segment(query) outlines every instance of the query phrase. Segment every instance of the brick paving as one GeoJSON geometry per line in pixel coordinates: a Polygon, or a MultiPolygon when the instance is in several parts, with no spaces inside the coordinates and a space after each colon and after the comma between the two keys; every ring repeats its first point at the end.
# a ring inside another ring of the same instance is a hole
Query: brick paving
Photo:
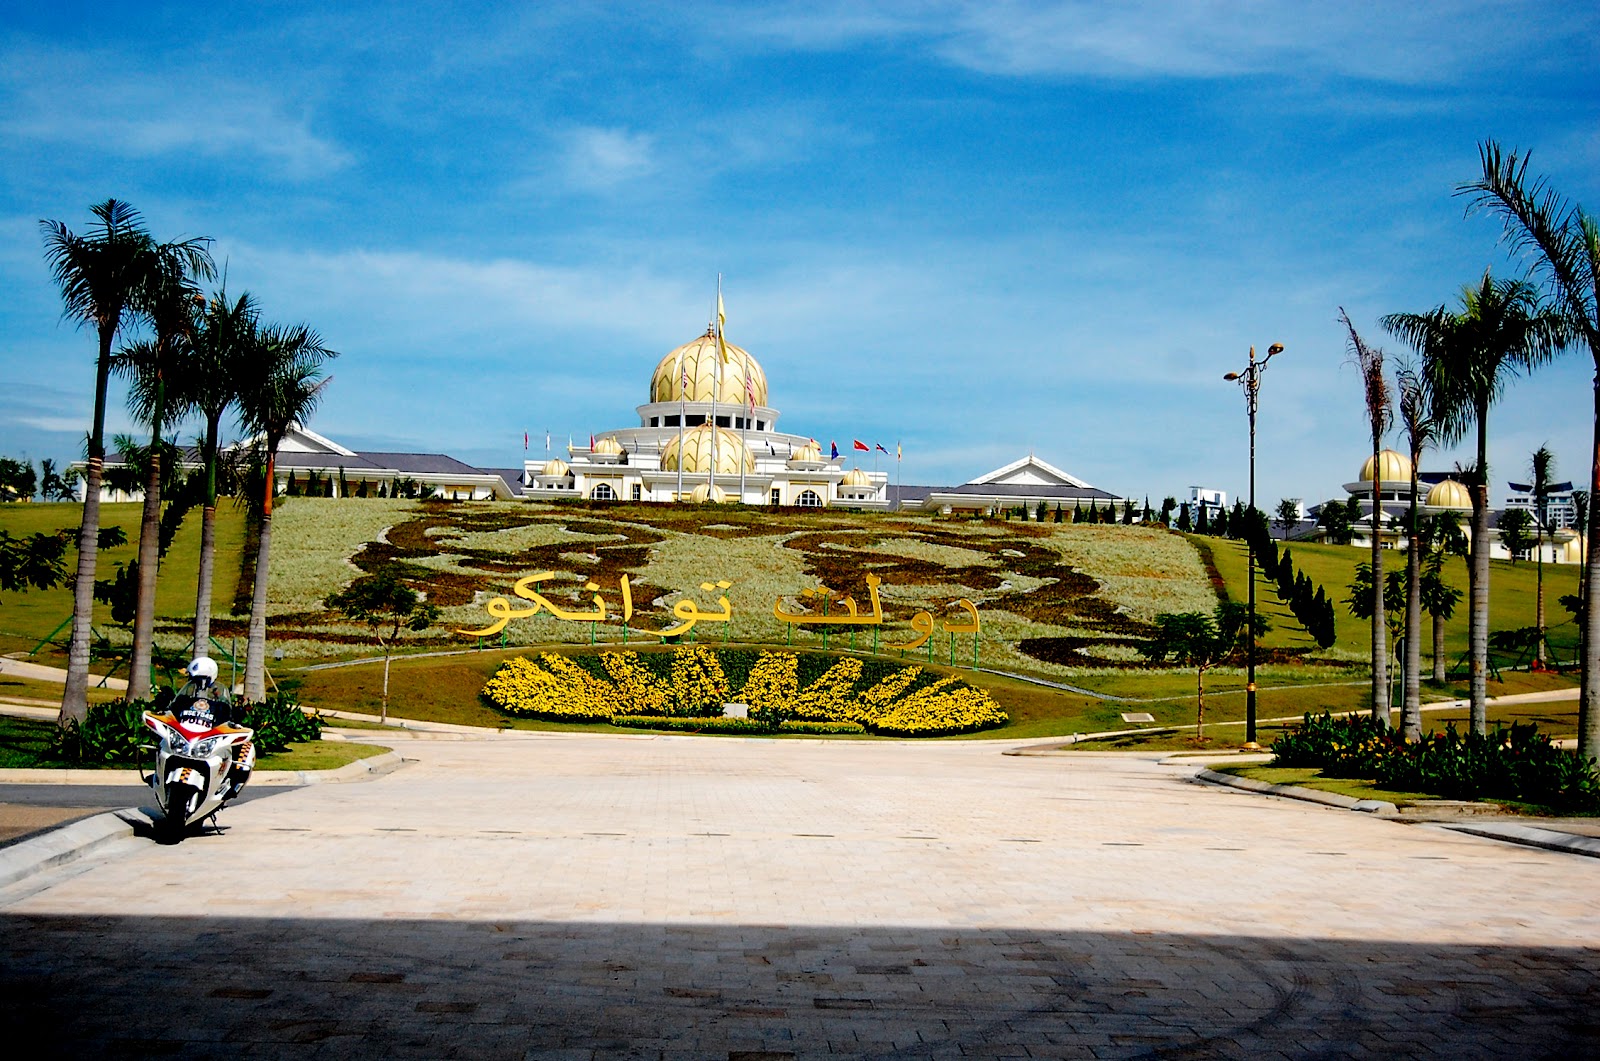
{"type": "Polygon", "coordinates": [[[226,833],[167,847],[130,840],[111,853],[0,893],[0,1028],[31,1041],[50,1028],[62,1056],[633,1058],[675,1059],[1121,1057],[1600,1057],[1600,860],[1502,845],[1440,829],[1191,784],[1178,769],[1124,756],[1004,757],[997,742],[882,743],[531,735],[520,739],[407,743],[405,770],[367,784],[300,789],[225,812],[226,833]]]}

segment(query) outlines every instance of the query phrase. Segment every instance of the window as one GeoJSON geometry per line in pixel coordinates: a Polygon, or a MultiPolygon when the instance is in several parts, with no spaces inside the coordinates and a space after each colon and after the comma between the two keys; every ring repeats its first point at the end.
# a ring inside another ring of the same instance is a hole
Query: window
{"type": "Polygon", "coordinates": [[[716,418],[716,426],[726,428],[731,426],[730,418],[725,416],[720,416],[716,418]]]}
{"type": "Polygon", "coordinates": [[[762,431],[766,430],[766,426],[765,422],[761,420],[756,420],[756,428],[758,431],[762,431]]]}
{"type": "Polygon", "coordinates": [[[702,414],[692,414],[685,417],[685,425],[690,427],[699,426],[705,423],[705,416],[702,414]]]}
{"type": "Polygon", "coordinates": [[[664,426],[679,426],[679,416],[676,414],[664,416],[663,421],[664,426]]]}
{"type": "Polygon", "coordinates": [[[642,485],[637,483],[632,485],[631,497],[634,502],[638,502],[642,500],[642,485]]]}
{"type": "Polygon", "coordinates": [[[591,499],[599,501],[612,501],[617,499],[615,492],[609,484],[605,483],[600,483],[594,487],[591,493],[591,499]]]}
{"type": "Polygon", "coordinates": [[[770,504],[775,505],[773,506],[781,505],[781,489],[777,488],[773,488],[770,492],[770,504]]]}
{"type": "Polygon", "coordinates": [[[651,417],[650,420],[649,426],[654,427],[660,426],[659,423],[660,417],[651,417]]]}
{"type": "Polygon", "coordinates": [[[812,490],[808,489],[801,492],[798,496],[796,502],[799,507],[814,508],[818,508],[822,507],[822,501],[818,494],[812,490]]]}

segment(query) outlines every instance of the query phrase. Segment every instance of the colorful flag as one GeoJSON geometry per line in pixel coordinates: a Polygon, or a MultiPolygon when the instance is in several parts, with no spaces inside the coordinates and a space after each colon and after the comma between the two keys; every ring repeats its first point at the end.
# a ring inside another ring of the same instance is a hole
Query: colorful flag
{"type": "Polygon", "coordinates": [[[753,389],[753,385],[747,368],[744,381],[747,398],[747,403],[749,411],[753,413],[755,406],[755,397],[753,389]]]}
{"type": "Polygon", "coordinates": [[[524,439],[524,446],[526,452],[529,447],[529,437],[527,432],[525,430],[524,439]]]}
{"type": "Polygon", "coordinates": [[[589,438],[589,449],[592,451],[594,448],[595,442],[595,438],[592,432],[589,438]]]}
{"type": "Polygon", "coordinates": [[[853,442],[853,449],[864,452],[871,452],[870,447],[858,439],[854,439],[853,442]]]}
{"type": "Polygon", "coordinates": [[[839,456],[839,452],[836,441],[830,441],[831,453],[831,459],[837,460],[839,456]]]}
{"type": "Polygon", "coordinates": [[[889,451],[881,444],[875,444],[875,449],[887,455],[889,451]]]}
{"type": "Polygon", "coordinates": [[[897,461],[903,458],[903,452],[901,444],[897,443],[896,454],[897,461]]]}

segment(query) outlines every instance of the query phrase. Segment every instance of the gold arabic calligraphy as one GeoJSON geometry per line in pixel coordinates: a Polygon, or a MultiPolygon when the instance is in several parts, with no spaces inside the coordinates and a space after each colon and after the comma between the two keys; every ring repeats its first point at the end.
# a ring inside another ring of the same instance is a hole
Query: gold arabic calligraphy
{"type": "MultiPolygon", "coordinates": [[[[582,590],[593,593],[594,610],[571,610],[558,605],[532,587],[556,576],[547,570],[518,580],[512,589],[516,597],[532,602],[530,607],[516,608],[507,597],[494,597],[484,605],[493,623],[482,629],[456,631],[467,636],[488,636],[502,632],[509,620],[530,617],[543,610],[559,620],[599,622],[607,619],[608,611],[598,584],[588,580],[582,590]]],[[[882,625],[885,621],[879,591],[882,579],[870,573],[866,577],[871,610],[863,615],[856,600],[821,585],[801,592],[798,597],[821,601],[822,611],[784,612],[781,599],[773,602],[773,618],[792,625],[882,625]],[[827,606],[836,601],[845,611],[829,613],[827,606]]],[[[700,589],[709,593],[721,591],[716,599],[720,610],[708,610],[686,597],[673,605],[672,612],[679,624],[663,630],[639,630],[645,635],[671,637],[686,633],[702,622],[729,622],[734,612],[726,592],[732,585],[731,581],[701,582],[700,589]]],[[[909,620],[913,632],[919,635],[908,643],[888,647],[907,649],[922,647],[934,633],[936,620],[931,612],[921,610],[909,620]]],[[[977,608],[964,597],[952,603],[970,615],[970,621],[958,624],[946,620],[942,625],[948,634],[977,634],[981,626],[977,608]]],[[[621,619],[628,624],[634,611],[629,576],[624,573],[619,580],[622,600],[621,619]]]]}

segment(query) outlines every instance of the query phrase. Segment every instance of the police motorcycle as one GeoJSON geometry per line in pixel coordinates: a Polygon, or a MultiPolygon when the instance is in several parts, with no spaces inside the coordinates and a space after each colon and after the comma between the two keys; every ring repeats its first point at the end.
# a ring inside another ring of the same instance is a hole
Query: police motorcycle
{"type": "Polygon", "coordinates": [[[166,713],[144,712],[141,720],[159,739],[159,745],[147,746],[155,752],[154,770],[147,779],[154,792],[167,833],[180,840],[190,826],[210,817],[214,826],[216,813],[241,793],[253,769],[255,758],[252,729],[235,724],[236,710],[225,689],[216,684],[218,669],[215,661],[205,657],[193,659],[184,669],[188,679],[168,705],[166,713]]]}

